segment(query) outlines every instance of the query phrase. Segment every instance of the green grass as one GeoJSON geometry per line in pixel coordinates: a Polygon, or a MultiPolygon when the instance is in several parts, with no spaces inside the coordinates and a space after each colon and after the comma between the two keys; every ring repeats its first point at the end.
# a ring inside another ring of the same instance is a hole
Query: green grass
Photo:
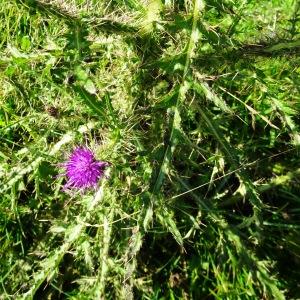
{"type": "Polygon", "coordinates": [[[298,299],[300,295],[300,207],[299,113],[300,109],[300,7],[297,1],[203,0],[119,0],[107,1],[85,0],[3,0],[0,9],[0,200],[0,299],[264,299],[298,299]],[[57,165],[67,159],[73,148],[78,145],[87,145],[93,149],[98,159],[113,163],[97,192],[67,194],[61,190],[66,178],[56,176],[64,171],[57,165]]]}

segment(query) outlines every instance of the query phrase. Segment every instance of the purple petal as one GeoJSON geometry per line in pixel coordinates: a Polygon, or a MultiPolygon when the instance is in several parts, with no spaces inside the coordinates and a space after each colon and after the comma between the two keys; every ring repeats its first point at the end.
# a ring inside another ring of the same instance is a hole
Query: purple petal
{"type": "Polygon", "coordinates": [[[81,147],[77,147],[70,156],[69,160],[61,165],[66,169],[67,182],[64,187],[64,190],[71,188],[80,189],[86,189],[91,187],[95,187],[99,181],[104,175],[105,168],[111,164],[103,161],[97,161],[92,151],[87,148],[81,147]]]}

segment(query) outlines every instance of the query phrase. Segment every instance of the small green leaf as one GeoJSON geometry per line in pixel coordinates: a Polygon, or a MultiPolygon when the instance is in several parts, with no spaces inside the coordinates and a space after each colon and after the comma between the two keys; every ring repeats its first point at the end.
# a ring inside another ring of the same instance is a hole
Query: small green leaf
{"type": "Polygon", "coordinates": [[[183,245],[183,239],[181,234],[177,227],[172,215],[169,211],[167,211],[165,207],[158,213],[157,212],[157,216],[160,222],[173,236],[179,245],[183,245]]]}

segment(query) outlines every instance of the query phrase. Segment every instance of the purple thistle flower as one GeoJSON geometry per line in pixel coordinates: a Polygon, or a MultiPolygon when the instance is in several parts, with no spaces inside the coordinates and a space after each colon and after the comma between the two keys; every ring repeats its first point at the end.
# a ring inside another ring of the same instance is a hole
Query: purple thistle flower
{"type": "Polygon", "coordinates": [[[68,161],[62,164],[63,168],[64,166],[66,170],[65,176],[66,175],[68,179],[64,187],[64,190],[71,188],[79,189],[83,190],[92,187],[96,187],[98,182],[104,175],[105,168],[111,164],[103,161],[97,161],[92,151],[85,147],[77,147],[73,152],[70,157],[68,161]]]}

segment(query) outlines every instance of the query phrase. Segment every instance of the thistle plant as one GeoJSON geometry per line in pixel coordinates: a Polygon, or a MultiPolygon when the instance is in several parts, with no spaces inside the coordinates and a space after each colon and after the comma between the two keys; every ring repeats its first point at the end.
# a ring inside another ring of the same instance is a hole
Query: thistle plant
{"type": "Polygon", "coordinates": [[[105,169],[110,164],[107,162],[97,161],[93,153],[90,149],[83,147],[77,147],[72,153],[68,161],[62,164],[66,170],[66,175],[68,179],[64,187],[65,190],[71,188],[79,189],[80,190],[84,190],[92,187],[96,188],[98,184],[100,179],[104,177],[104,173],[105,169]]]}
{"type": "Polygon", "coordinates": [[[299,86],[300,4],[294,0],[112,0],[97,1],[83,0],[2,0],[0,7],[0,239],[0,299],[246,299],[299,299],[300,262],[299,183],[300,107],[299,86]],[[84,146],[86,141],[95,141],[97,152],[84,146]],[[110,162],[114,165],[112,176],[108,177],[110,162]],[[73,149],[66,161],[61,164],[69,150],[73,149]]]}

